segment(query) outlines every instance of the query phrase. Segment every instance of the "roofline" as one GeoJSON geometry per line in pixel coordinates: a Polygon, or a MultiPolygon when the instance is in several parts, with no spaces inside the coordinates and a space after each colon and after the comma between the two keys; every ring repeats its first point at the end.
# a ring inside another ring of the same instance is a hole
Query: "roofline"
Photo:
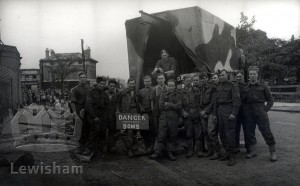
{"type": "Polygon", "coordinates": [[[24,71],[29,70],[27,71],[32,70],[36,70],[40,71],[40,69],[32,68],[28,68],[30,69],[20,69],[20,71],[24,71]]]}
{"type": "MultiPolygon", "coordinates": [[[[193,6],[191,7],[181,8],[170,10],[160,11],[162,12],[148,13],[148,14],[152,15],[156,16],[155,15],[164,13],[169,12],[183,10],[185,9],[198,8],[209,13],[217,18],[218,18],[234,28],[235,28],[234,26],[230,24],[226,21],[212,13],[198,6],[193,6]]],[[[126,20],[125,23],[125,25],[127,21],[129,22],[140,18],[141,16],[140,17],[136,17],[131,19],[126,20]]]]}
{"type": "MultiPolygon", "coordinates": [[[[46,58],[38,60],[41,62],[49,62],[53,61],[51,62],[55,61],[53,62],[62,61],[68,61],[68,58],[64,59],[54,59],[56,60],[52,59],[47,59],[46,58]]],[[[92,58],[87,58],[89,59],[85,59],[85,61],[89,61],[93,62],[98,63],[98,61],[92,58]]],[[[78,59],[83,60],[81,58],[78,59]]]]}

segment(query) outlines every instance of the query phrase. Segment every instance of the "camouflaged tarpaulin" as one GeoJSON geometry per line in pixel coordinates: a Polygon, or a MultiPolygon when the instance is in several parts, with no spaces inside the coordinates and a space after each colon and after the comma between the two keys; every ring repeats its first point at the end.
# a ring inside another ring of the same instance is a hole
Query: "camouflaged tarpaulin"
{"type": "MultiPolygon", "coordinates": [[[[210,13],[198,7],[193,7],[181,9],[168,11],[152,14],[151,15],[155,16],[162,20],[159,24],[156,19],[156,21],[151,22],[151,16],[149,21],[142,18],[136,18],[131,20],[127,20],[125,24],[126,28],[128,52],[130,76],[133,76],[137,78],[137,84],[140,84],[140,78],[143,74],[144,69],[143,69],[145,53],[149,50],[155,50],[147,47],[150,31],[151,29],[166,26],[167,21],[171,28],[170,35],[174,34],[177,39],[184,49],[184,50],[192,60],[198,70],[214,71],[218,69],[223,68],[230,70],[237,69],[238,50],[236,48],[235,28],[224,21],[210,13]]],[[[162,42],[162,46],[167,44],[162,42]]],[[[155,54],[159,56],[159,51],[155,54]]]]}

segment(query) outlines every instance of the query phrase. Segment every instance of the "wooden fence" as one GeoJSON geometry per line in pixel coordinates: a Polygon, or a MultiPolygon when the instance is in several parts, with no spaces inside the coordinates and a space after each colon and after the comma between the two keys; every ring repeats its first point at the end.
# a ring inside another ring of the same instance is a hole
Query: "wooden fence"
{"type": "Polygon", "coordinates": [[[269,86],[270,88],[275,101],[280,102],[295,102],[299,103],[300,101],[300,85],[277,85],[275,86],[269,86]]]}

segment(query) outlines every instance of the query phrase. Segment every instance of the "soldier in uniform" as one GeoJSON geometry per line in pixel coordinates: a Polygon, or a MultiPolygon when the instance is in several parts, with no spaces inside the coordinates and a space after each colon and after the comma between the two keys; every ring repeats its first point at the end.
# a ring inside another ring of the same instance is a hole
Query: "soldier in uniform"
{"type": "Polygon", "coordinates": [[[220,154],[220,150],[218,136],[218,131],[217,133],[218,128],[217,123],[213,121],[213,117],[214,103],[213,98],[215,95],[216,90],[216,86],[212,84],[208,83],[208,77],[207,73],[201,73],[200,76],[200,86],[201,84],[200,91],[199,101],[200,103],[200,111],[201,121],[203,129],[203,136],[207,144],[208,149],[208,153],[206,154],[201,154],[198,156],[202,157],[202,156],[206,157],[213,156],[209,159],[214,160],[215,160],[219,158],[220,154]]]}
{"type": "Polygon", "coordinates": [[[210,83],[217,86],[220,82],[219,83],[219,78],[218,74],[214,73],[211,73],[210,83]]]}
{"type": "Polygon", "coordinates": [[[217,115],[219,127],[219,133],[221,141],[226,152],[224,156],[219,159],[222,161],[229,159],[227,166],[232,166],[236,163],[234,157],[234,153],[236,153],[235,133],[236,123],[236,119],[240,103],[240,99],[238,87],[233,83],[228,81],[228,72],[224,69],[220,71],[219,79],[220,83],[217,87],[215,99],[215,104],[216,110],[214,118],[216,118],[216,114],[217,115]]]}
{"type": "Polygon", "coordinates": [[[108,131],[107,148],[107,152],[114,152],[114,148],[113,148],[116,142],[115,136],[117,132],[116,127],[116,117],[115,115],[117,102],[117,98],[116,87],[118,83],[114,80],[113,79],[108,81],[108,89],[106,92],[107,95],[109,99],[109,102],[107,110],[108,114],[108,131]]]}
{"type": "Polygon", "coordinates": [[[167,91],[167,89],[165,83],[165,75],[163,73],[159,73],[157,77],[157,81],[158,85],[152,88],[151,96],[150,98],[151,102],[151,106],[153,118],[154,126],[156,126],[156,133],[158,133],[159,119],[160,115],[159,104],[159,99],[162,92],[167,91]]]}
{"type": "Polygon", "coordinates": [[[156,77],[157,73],[164,73],[165,75],[168,79],[175,78],[176,69],[177,65],[175,58],[171,57],[169,57],[167,50],[163,49],[161,51],[161,58],[162,59],[158,60],[152,73],[152,76],[156,77]]]}
{"type": "MultiPolygon", "coordinates": [[[[140,113],[140,102],[139,97],[140,99],[139,93],[135,91],[136,83],[135,79],[131,78],[129,78],[127,84],[128,84],[128,88],[119,94],[118,96],[116,113],[140,113]]],[[[125,132],[125,136],[121,138],[124,142],[128,152],[128,157],[133,157],[134,136],[135,135],[133,130],[129,129],[128,128],[125,132]]]]}
{"type": "Polygon", "coordinates": [[[89,89],[86,84],[86,75],[84,72],[80,72],[79,75],[79,84],[73,88],[72,89],[70,97],[71,105],[71,109],[78,118],[79,116],[82,121],[82,129],[80,143],[80,147],[77,152],[79,154],[81,154],[84,150],[88,139],[89,133],[89,124],[87,120],[87,112],[83,112],[85,113],[83,117],[80,114],[81,110],[85,109],[86,96],[89,89]]]}
{"type": "Polygon", "coordinates": [[[103,157],[103,149],[105,144],[107,124],[107,108],[109,104],[109,99],[105,91],[106,80],[101,77],[96,78],[97,83],[97,87],[96,88],[92,88],[87,94],[86,101],[86,108],[88,112],[88,113],[87,117],[90,124],[90,133],[86,148],[84,152],[81,154],[84,156],[92,156],[93,154],[94,153],[99,152],[103,157]]]}
{"type": "Polygon", "coordinates": [[[181,109],[182,102],[180,92],[176,90],[176,80],[170,79],[167,83],[167,91],[163,93],[160,97],[159,103],[159,107],[161,112],[159,123],[158,135],[155,147],[155,153],[149,156],[150,159],[157,159],[161,154],[164,149],[165,151],[165,144],[166,146],[167,154],[170,160],[175,161],[177,158],[174,153],[176,149],[176,142],[178,133],[179,117],[179,113],[181,109]]]}
{"type": "Polygon", "coordinates": [[[141,131],[141,135],[143,136],[145,145],[148,153],[151,153],[153,150],[155,142],[155,139],[157,135],[157,127],[153,121],[152,111],[151,106],[151,100],[152,88],[152,80],[151,76],[147,75],[143,77],[144,81],[144,85],[145,87],[139,91],[140,99],[141,113],[144,114],[148,114],[149,118],[149,131],[141,131]]]}
{"type": "Polygon", "coordinates": [[[277,161],[276,155],[275,150],[276,152],[275,145],[275,140],[270,128],[269,118],[267,113],[273,105],[273,98],[271,94],[270,90],[267,85],[258,82],[258,69],[249,69],[249,84],[245,86],[243,90],[244,98],[244,111],[245,109],[244,115],[246,123],[247,128],[248,148],[246,158],[252,158],[256,156],[255,147],[257,142],[255,136],[255,129],[257,125],[266,143],[269,147],[270,153],[270,159],[272,162],[277,161]],[[265,106],[265,101],[267,103],[265,106]]]}
{"type": "Polygon", "coordinates": [[[243,73],[240,71],[235,74],[235,80],[237,85],[239,89],[241,101],[241,106],[240,104],[239,111],[237,116],[236,133],[236,146],[239,153],[240,143],[240,134],[241,126],[243,127],[243,131],[245,144],[245,148],[248,149],[247,139],[246,134],[247,136],[246,130],[247,130],[243,115],[244,111],[243,106],[243,89],[245,86],[245,84],[243,78],[243,73]]]}
{"type": "Polygon", "coordinates": [[[186,157],[190,159],[193,155],[194,151],[194,139],[196,146],[198,156],[201,153],[202,139],[201,140],[202,134],[202,129],[200,120],[199,105],[199,89],[196,87],[191,85],[192,81],[192,78],[188,75],[184,77],[184,87],[181,91],[182,103],[182,115],[184,119],[185,129],[186,129],[187,147],[188,151],[186,157]]]}
{"type": "Polygon", "coordinates": [[[199,74],[195,74],[195,76],[194,74],[192,78],[193,84],[192,82],[193,86],[194,86],[198,88],[199,88],[200,84],[200,81],[199,74]]]}

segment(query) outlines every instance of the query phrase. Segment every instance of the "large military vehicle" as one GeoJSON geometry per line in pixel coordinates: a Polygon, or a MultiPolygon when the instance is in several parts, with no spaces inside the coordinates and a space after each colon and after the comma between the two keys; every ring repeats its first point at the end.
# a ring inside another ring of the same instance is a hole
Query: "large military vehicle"
{"type": "Polygon", "coordinates": [[[165,49],[169,51],[170,56],[175,58],[178,63],[176,73],[178,76],[195,72],[212,72],[224,68],[230,71],[238,68],[238,60],[240,53],[236,46],[236,37],[235,28],[221,19],[205,10],[198,7],[191,7],[182,9],[172,10],[151,14],[140,11],[142,16],[125,21],[126,30],[128,53],[130,76],[135,77],[138,85],[142,84],[141,80],[143,76],[152,72],[156,63],[160,58],[160,50],[165,49]]]}

